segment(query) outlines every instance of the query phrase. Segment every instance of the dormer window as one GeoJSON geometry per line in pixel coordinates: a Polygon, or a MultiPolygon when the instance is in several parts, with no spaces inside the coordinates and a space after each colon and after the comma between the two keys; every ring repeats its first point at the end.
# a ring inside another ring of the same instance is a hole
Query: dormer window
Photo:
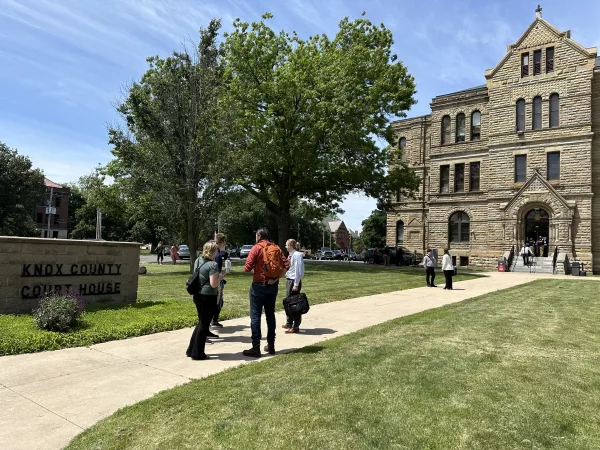
{"type": "Polygon", "coordinates": [[[539,75],[542,73],[541,68],[541,59],[542,51],[540,50],[535,50],[534,53],[534,65],[533,69],[534,69],[533,75],[539,75]]]}
{"type": "Polygon", "coordinates": [[[546,48],[546,73],[550,73],[554,71],[554,47],[550,47],[546,48]]]}
{"type": "Polygon", "coordinates": [[[521,56],[521,77],[525,77],[529,75],[529,54],[524,52],[521,56]]]}

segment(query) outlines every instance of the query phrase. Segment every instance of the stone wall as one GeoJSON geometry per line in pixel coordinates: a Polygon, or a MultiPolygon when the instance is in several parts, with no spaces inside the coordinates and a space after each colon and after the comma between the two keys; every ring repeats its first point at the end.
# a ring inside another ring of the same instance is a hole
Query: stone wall
{"type": "Polygon", "coordinates": [[[87,305],[101,303],[123,303],[134,302],[137,296],[140,244],[102,241],[87,241],[52,239],[12,237],[0,237],[0,314],[30,313],[45,292],[63,292],[69,289],[82,295],[87,305]]]}

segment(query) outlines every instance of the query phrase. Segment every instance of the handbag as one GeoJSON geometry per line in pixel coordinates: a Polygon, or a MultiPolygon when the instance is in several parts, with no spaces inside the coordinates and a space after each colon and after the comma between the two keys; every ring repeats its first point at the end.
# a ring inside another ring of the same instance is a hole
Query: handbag
{"type": "Polygon", "coordinates": [[[293,294],[288,297],[284,298],[283,303],[286,314],[291,317],[299,315],[305,314],[309,311],[310,307],[306,294],[302,293],[297,294],[293,294]]]}
{"type": "Polygon", "coordinates": [[[456,276],[458,272],[457,271],[457,266],[454,266],[453,276],[456,276]]]}

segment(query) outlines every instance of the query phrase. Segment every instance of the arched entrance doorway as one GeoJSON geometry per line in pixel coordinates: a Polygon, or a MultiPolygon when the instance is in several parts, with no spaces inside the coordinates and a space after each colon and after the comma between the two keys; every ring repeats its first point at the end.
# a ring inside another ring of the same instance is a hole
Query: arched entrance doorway
{"type": "Polygon", "coordinates": [[[549,214],[544,208],[533,208],[528,211],[525,216],[525,234],[526,242],[537,242],[539,245],[539,255],[535,256],[548,256],[548,250],[550,243],[549,241],[550,237],[550,222],[549,214]]]}

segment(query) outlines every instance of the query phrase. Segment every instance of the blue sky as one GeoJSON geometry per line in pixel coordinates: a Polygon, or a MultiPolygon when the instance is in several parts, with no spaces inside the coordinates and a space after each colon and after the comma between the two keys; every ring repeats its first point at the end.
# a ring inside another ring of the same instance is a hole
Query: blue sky
{"type": "MultiPolygon", "coordinates": [[[[247,21],[258,20],[266,10],[274,14],[273,27],[296,31],[304,38],[318,33],[335,34],[339,20],[346,16],[357,18],[364,9],[372,22],[385,24],[394,34],[396,52],[416,80],[418,104],[407,114],[411,116],[428,114],[431,97],[485,83],[484,70],[494,66],[504,55],[508,44],[514,42],[534,19],[537,1],[521,0],[488,1],[484,0],[360,1],[352,0],[270,0],[0,0],[0,140],[26,154],[52,180],[58,182],[73,181],[111,159],[106,132],[107,125],[119,123],[113,106],[122,97],[124,86],[140,77],[147,67],[145,57],[153,55],[165,56],[185,42],[197,40],[199,26],[205,26],[212,17],[222,18],[225,32],[237,16],[247,21]]],[[[543,1],[543,17],[561,30],[571,29],[573,39],[587,47],[600,45],[600,4],[597,0],[563,1],[543,1]]],[[[345,213],[342,217],[350,228],[357,229],[375,206],[375,200],[352,194],[344,203],[345,213]]]]}

